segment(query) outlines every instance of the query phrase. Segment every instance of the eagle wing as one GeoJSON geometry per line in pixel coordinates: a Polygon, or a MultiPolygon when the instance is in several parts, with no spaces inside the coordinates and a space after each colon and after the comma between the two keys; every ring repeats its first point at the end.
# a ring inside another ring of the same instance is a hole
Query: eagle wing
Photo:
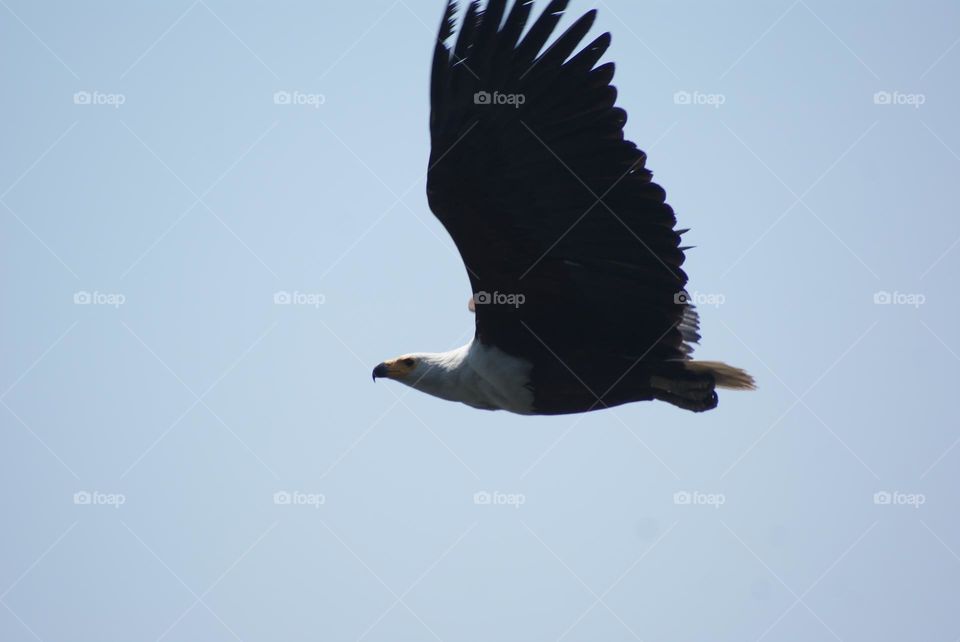
{"type": "Polygon", "coordinates": [[[579,351],[625,359],[670,360],[687,358],[697,337],[696,314],[685,299],[684,252],[674,213],[645,165],[647,155],[624,137],[627,112],[616,106],[613,63],[597,65],[612,41],[606,32],[575,53],[595,20],[595,10],[585,14],[546,48],[569,0],[553,0],[521,39],[531,12],[532,0],[515,0],[507,16],[507,0],[470,3],[454,46],[448,46],[456,25],[456,5],[450,0],[446,9],[433,61],[430,122],[432,145],[427,191],[431,209],[453,238],[468,272],[476,306],[477,340],[519,356],[547,350],[565,362],[579,351]]]}

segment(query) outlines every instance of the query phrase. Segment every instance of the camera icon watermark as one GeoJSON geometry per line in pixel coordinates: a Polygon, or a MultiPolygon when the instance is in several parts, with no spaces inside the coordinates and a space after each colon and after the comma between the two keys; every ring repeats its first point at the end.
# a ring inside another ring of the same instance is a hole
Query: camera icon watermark
{"type": "Polygon", "coordinates": [[[474,94],[474,104],[480,106],[511,106],[518,109],[526,103],[526,96],[523,94],[518,94],[502,93],[498,91],[491,92],[485,91],[479,91],[474,94]]]}
{"type": "Polygon", "coordinates": [[[305,306],[317,309],[326,302],[325,295],[318,293],[308,293],[297,291],[290,292],[290,291],[281,290],[273,293],[273,302],[277,305],[305,306]]]}
{"type": "Polygon", "coordinates": [[[697,506],[711,506],[718,509],[727,502],[724,494],[718,493],[706,493],[699,491],[691,491],[684,490],[673,493],[673,504],[680,506],[686,506],[690,505],[697,506]]]}
{"type": "Polygon", "coordinates": [[[118,308],[124,304],[126,300],[125,294],[117,293],[104,293],[97,291],[90,292],[90,291],[81,290],[73,293],[73,301],[75,305],[95,305],[108,306],[118,308]]]}
{"type": "Polygon", "coordinates": [[[895,91],[879,91],[873,94],[873,104],[883,106],[910,106],[917,109],[926,103],[926,94],[918,93],[907,93],[894,90],[895,91]]]}
{"type": "Polygon", "coordinates": [[[904,293],[896,291],[879,291],[873,294],[873,301],[875,305],[890,305],[909,306],[917,309],[926,302],[926,295],[919,293],[904,293]]]}
{"type": "Polygon", "coordinates": [[[293,491],[281,490],[273,493],[273,502],[275,505],[288,506],[306,506],[318,508],[326,503],[326,498],[324,494],[320,493],[307,493],[299,491],[293,491]]]}
{"type": "Polygon", "coordinates": [[[83,490],[73,493],[73,503],[76,505],[101,505],[110,506],[117,508],[126,503],[126,495],[118,493],[106,493],[98,491],[92,491],[83,490]]]}
{"type": "Polygon", "coordinates": [[[298,90],[290,91],[280,90],[273,93],[273,101],[275,105],[290,106],[306,106],[318,109],[327,102],[325,94],[302,92],[298,90]]]}
{"type": "Polygon", "coordinates": [[[725,303],[726,299],[724,294],[718,293],[711,293],[689,292],[684,290],[674,293],[674,303],[678,305],[691,305],[703,307],[710,306],[718,308],[725,303]]]}
{"type": "Polygon", "coordinates": [[[480,291],[473,295],[473,302],[475,306],[494,305],[506,305],[518,308],[526,302],[526,296],[521,293],[503,293],[496,291],[492,293],[484,291],[480,291]]]}
{"type": "Polygon", "coordinates": [[[511,506],[517,509],[526,502],[526,498],[524,494],[518,493],[505,493],[498,491],[487,491],[484,490],[473,493],[473,503],[476,505],[500,505],[511,506]]]}
{"type": "Polygon", "coordinates": [[[673,98],[674,104],[684,106],[709,106],[718,109],[727,102],[726,96],[721,93],[709,93],[698,91],[689,91],[681,90],[674,93],[673,98]]]}
{"type": "Polygon", "coordinates": [[[920,493],[909,493],[898,491],[879,491],[873,494],[873,502],[875,505],[888,506],[894,506],[898,505],[907,506],[918,508],[926,503],[926,498],[924,494],[920,493]]]}
{"type": "Polygon", "coordinates": [[[84,91],[75,92],[73,95],[73,103],[76,105],[86,106],[90,105],[97,106],[111,106],[117,109],[126,102],[126,95],[119,93],[109,93],[97,91],[84,91]]]}

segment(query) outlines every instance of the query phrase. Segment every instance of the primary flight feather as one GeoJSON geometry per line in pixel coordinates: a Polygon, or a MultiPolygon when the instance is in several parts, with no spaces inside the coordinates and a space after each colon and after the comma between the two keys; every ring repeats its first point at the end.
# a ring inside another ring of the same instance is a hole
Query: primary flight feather
{"type": "Polygon", "coordinates": [[[580,48],[597,15],[590,10],[547,46],[569,0],[554,0],[527,30],[534,0],[490,1],[469,3],[454,44],[449,45],[456,29],[456,4],[447,3],[433,60],[430,127],[432,143],[427,189],[430,207],[451,236],[463,260],[470,281],[476,328],[474,339],[464,347],[444,353],[412,353],[377,365],[372,376],[393,379],[432,395],[484,409],[548,415],[585,412],[636,401],[661,400],[697,413],[717,407],[716,388],[753,389],[753,379],[744,371],[722,363],[691,360],[692,346],[700,340],[698,317],[686,294],[687,276],[681,268],[685,257],[674,213],[646,166],[646,154],[623,136],[628,114],[616,105],[613,63],[598,64],[612,41],[608,32],[580,48]]]}

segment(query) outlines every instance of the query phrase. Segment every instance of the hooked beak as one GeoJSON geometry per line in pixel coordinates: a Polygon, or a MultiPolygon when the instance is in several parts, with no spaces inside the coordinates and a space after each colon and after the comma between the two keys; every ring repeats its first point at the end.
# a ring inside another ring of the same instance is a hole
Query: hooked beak
{"type": "Polygon", "coordinates": [[[374,383],[378,377],[381,378],[387,377],[389,373],[389,369],[386,363],[380,363],[373,369],[372,376],[374,383]]]}

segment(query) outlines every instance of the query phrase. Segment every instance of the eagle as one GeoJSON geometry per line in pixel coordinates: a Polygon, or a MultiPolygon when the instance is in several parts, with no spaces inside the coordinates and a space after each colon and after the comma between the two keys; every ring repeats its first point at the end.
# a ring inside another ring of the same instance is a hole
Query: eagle
{"type": "Polygon", "coordinates": [[[391,379],[433,396],[485,410],[503,410],[524,415],[557,415],[588,412],[639,401],[660,400],[689,411],[702,412],[718,406],[717,388],[753,390],[755,381],[745,371],[720,362],[692,360],[693,347],[700,340],[698,315],[686,289],[685,252],[674,212],[646,165],[647,155],[623,135],[628,113],[618,106],[613,63],[598,64],[612,42],[608,32],[580,48],[598,13],[589,11],[546,47],[569,2],[553,0],[527,30],[534,0],[472,0],[457,31],[457,2],[448,0],[432,61],[430,132],[432,141],[426,192],[430,208],[451,237],[462,258],[471,287],[470,309],[475,313],[475,334],[467,346],[441,353],[411,353],[377,364],[372,377],[391,379]]]}

